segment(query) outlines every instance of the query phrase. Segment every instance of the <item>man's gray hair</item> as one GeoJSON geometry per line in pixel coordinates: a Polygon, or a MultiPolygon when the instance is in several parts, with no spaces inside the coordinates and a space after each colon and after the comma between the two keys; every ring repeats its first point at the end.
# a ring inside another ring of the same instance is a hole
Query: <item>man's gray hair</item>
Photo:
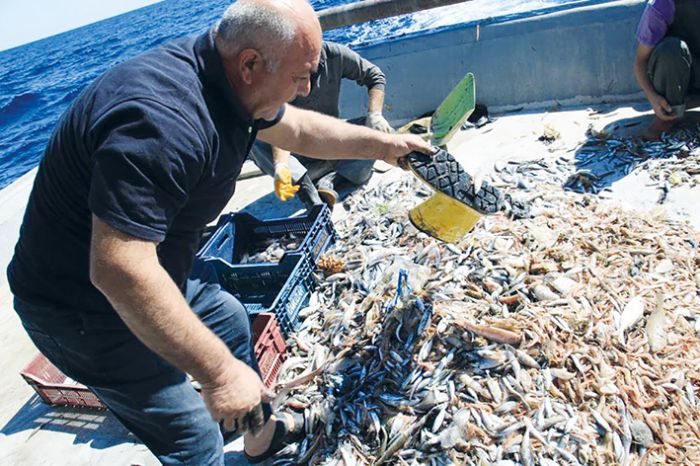
{"type": "Polygon", "coordinates": [[[274,72],[287,49],[294,39],[297,32],[297,25],[293,20],[278,11],[263,4],[246,1],[238,1],[229,6],[215,27],[215,40],[220,53],[225,57],[232,58],[245,49],[251,48],[260,52],[265,61],[266,71],[274,72]]]}

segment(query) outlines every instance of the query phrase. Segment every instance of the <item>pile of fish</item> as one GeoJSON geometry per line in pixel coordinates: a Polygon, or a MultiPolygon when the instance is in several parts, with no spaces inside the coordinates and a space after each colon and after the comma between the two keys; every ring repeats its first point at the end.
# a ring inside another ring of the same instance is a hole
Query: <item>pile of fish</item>
{"type": "Polygon", "coordinates": [[[290,340],[289,356],[281,370],[276,407],[305,412],[307,438],[283,450],[274,464],[363,465],[417,465],[700,464],[700,237],[688,224],[612,208],[596,196],[563,191],[560,185],[538,185],[537,195],[529,197],[531,215],[523,219],[505,212],[483,218],[458,244],[444,244],[414,229],[406,211],[431,194],[408,173],[397,180],[384,182],[345,201],[350,214],[335,226],[342,239],[323,263],[328,267],[308,308],[301,311],[302,327],[290,340]]]}
{"type": "Polygon", "coordinates": [[[614,182],[632,173],[645,171],[662,192],[658,202],[662,204],[671,188],[683,185],[693,187],[700,184],[700,123],[693,127],[683,127],[669,133],[664,133],[659,141],[650,142],[635,138],[615,138],[609,133],[589,131],[587,140],[574,151],[565,153],[556,158],[540,158],[526,162],[516,161],[509,163],[500,162],[495,168],[496,174],[495,182],[501,180],[517,185],[522,189],[528,189],[536,183],[546,182],[560,184],[569,190],[580,193],[602,193],[614,182]]]}
{"type": "Polygon", "coordinates": [[[700,125],[694,128],[680,128],[670,133],[664,133],[659,141],[651,142],[633,138],[616,139],[605,133],[593,133],[577,152],[575,163],[578,171],[565,183],[568,188],[578,192],[598,192],[612,182],[637,170],[643,170],[650,174],[651,178],[665,184],[667,191],[670,185],[677,186],[686,181],[694,185],[698,181],[692,176],[700,173],[700,125]],[[668,166],[673,166],[673,171],[669,173],[668,166]]]}
{"type": "Polygon", "coordinates": [[[262,241],[253,245],[250,250],[243,253],[239,262],[242,264],[249,264],[275,262],[280,261],[285,252],[290,250],[294,250],[298,248],[303,237],[300,238],[298,234],[290,234],[279,237],[269,237],[262,241]]]}

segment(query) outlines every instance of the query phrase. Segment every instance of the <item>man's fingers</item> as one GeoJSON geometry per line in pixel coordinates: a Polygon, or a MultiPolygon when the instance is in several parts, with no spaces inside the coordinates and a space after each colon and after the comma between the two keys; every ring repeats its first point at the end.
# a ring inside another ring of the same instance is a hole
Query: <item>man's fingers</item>
{"type": "Polygon", "coordinates": [[[247,429],[253,436],[257,436],[262,430],[265,424],[262,404],[258,404],[247,416],[247,423],[248,421],[247,429]]]}
{"type": "Polygon", "coordinates": [[[238,419],[239,428],[241,433],[247,432],[251,430],[250,422],[251,418],[251,417],[250,413],[246,413],[245,415],[238,419]]]}
{"type": "Polygon", "coordinates": [[[254,435],[258,435],[264,425],[264,416],[262,403],[258,403],[250,412],[243,414],[233,414],[223,419],[220,423],[225,431],[242,433],[249,431],[254,435]]]}
{"type": "Polygon", "coordinates": [[[411,135],[412,136],[409,142],[411,149],[416,151],[421,152],[427,155],[433,155],[439,151],[439,149],[433,146],[421,138],[417,136],[411,135]]]}
{"type": "Polygon", "coordinates": [[[239,427],[237,418],[232,416],[231,417],[225,418],[223,421],[223,426],[225,431],[230,432],[237,432],[239,427]]]}
{"type": "Polygon", "coordinates": [[[654,111],[661,120],[668,121],[675,119],[676,117],[672,107],[664,97],[660,97],[657,101],[658,108],[654,108],[654,111]]]}
{"type": "Polygon", "coordinates": [[[675,119],[675,114],[671,113],[668,113],[663,110],[660,112],[661,113],[656,115],[658,118],[664,121],[671,121],[675,119]]]}

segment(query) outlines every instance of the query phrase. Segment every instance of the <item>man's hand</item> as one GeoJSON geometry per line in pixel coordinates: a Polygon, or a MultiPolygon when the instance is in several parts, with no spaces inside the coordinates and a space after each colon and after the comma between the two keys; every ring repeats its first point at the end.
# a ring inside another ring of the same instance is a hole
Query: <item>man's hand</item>
{"type": "Polygon", "coordinates": [[[420,137],[412,134],[397,134],[391,136],[390,143],[386,145],[387,149],[381,160],[395,166],[400,166],[405,169],[399,162],[401,158],[407,155],[411,152],[416,151],[431,155],[435,153],[436,149],[420,137]]]}
{"type": "Polygon", "coordinates": [[[634,71],[636,79],[651,105],[656,116],[660,121],[669,122],[675,120],[678,116],[674,114],[673,110],[665,98],[658,93],[651,82],[647,71],[650,58],[655,48],[639,43],[637,49],[634,62],[634,71]]]}
{"type": "Polygon", "coordinates": [[[294,153],[325,160],[352,159],[367,160],[378,159],[397,166],[399,158],[413,151],[418,151],[429,155],[435,152],[433,148],[419,136],[402,134],[387,134],[370,129],[365,126],[354,125],[320,113],[300,109],[288,104],[287,110],[279,123],[258,133],[259,139],[272,145],[294,153]]]}
{"type": "Polygon", "coordinates": [[[370,112],[367,116],[365,121],[365,125],[371,128],[383,132],[388,133],[392,133],[395,131],[383,116],[381,112],[370,112]]]}
{"type": "Polygon", "coordinates": [[[224,430],[242,433],[250,430],[254,435],[262,428],[264,421],[261,403],[270,401],[275,397],[264,385],[257,373],[241,361],[235,360],[234,364],[226,368],[225,373],[218,379],[212,382],[202,382],[202,395],[206,405],[213,419],[217,422],[223,423],[224,430]]]}
{"type": "Polygon", "coordinates": [[[656,116],[661,120],[666,121],[674,121],[677,117],[674,113],[672,108],[664,97],[658,94],[654,94],[649,100],[652,107],[656,116]]]}
{"type": "Polygon", "coordinates": [[[286,164],[280,164],[275,164],[274,185],[274,190],[277,197],[283,202],[285,202],[294,197],[296,193],[299,189],[299,185],[293,185],[290,171],[286,164]]]}

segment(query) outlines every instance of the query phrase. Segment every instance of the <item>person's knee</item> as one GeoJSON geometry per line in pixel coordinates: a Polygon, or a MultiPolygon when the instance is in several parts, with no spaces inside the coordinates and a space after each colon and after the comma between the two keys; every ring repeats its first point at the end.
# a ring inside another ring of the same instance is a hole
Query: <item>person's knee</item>
{"type": "Polygon", "coordinates": [[[239,301],[235,297],[231,296],[226,305],[230,313],[232,321],[239,326],[238,332],[242,338],[249,340],[253,337],[252,336],[249,317],[245,306],[239,301]]]}
{"type": "Polygon", "coordinates": [[[227,345],[236,358],[243,361],[252,366],[252,354],[250,350],[252,347],[252,331],[248,314],[244,306],[234,297],[227,293],[223,305],[225,308],[226,319],[225,328],[216,328],[215,332],[227,345]]]}
{"type": "Polygon", "coordinates": [[[354,185],[359,186],[368,182],[371,177],[374,160],[367,160],[365,161],[353,161],[346,164],[342,164],[338,166],[337,173],[354,185]]]}
{"type": "Polygon", "coordinates": [[[201,419],[193,419],[179,438],[173,441],[173,445],[177,445],[176,451],[172,453],[166,452],[162,455],[158,455],[160,460],[165,464],[192,464],[212,466],[218,466],[223,464],[223,437],[219,425],[212,421],[208,411],[201,410],[196,413],[201,416],[201,419]]]}
{"type": "Polygon", "coordinates": [[[678,37],[665,37],[654,49],[650,61],[650,65],[652,65],[652,72],[657,72],[661,69],[674,69],[680,66],[681,67],[689,66],[691,54],[688,46],[685,41],[678,37]]]}
{"type": "Polygon", "coordinates": [[[190,381],[178,369],[172,368],[159,374],[153,374],[137,382],[119,383],[115,386],[89,386],[125,427],[138,437],[158,458],[163,465],[223,465],[223,440],[218,423],[213,420],[202,398],[194,389],[190,381]]]}
{"type": "Polygon", "coordinates": [[[368,182],[371,177],[372,173],[372,170],[370,165],[369,169],[359,172],[354,178],[356,179],[350,181],[354,183],[355,185],[360,186],[368,182]]]}

